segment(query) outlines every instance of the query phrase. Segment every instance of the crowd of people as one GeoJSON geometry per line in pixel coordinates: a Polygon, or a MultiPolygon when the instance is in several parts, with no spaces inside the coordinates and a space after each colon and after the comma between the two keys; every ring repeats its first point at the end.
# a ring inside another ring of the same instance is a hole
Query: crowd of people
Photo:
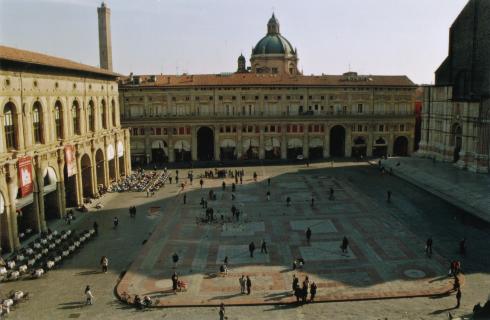
{"type": "Polygon", "coordinates": [[[165,169],[165,170],[161,172],[155,171],[146,171],[142,169],[138,169],[137,171],[117,182],[113,182],[107,189],[107,192],[154,192],[158,190],[163,186],[170,175],[170,172],[165,169]]]}

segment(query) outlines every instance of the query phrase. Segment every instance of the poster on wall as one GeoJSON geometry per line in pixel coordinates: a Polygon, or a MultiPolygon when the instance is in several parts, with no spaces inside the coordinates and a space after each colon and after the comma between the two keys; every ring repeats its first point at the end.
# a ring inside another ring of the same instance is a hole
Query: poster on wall
{"type": "Polygon", "coordinates": [[[114,146],[111,144],[110,143],[107,147],[107,160],[109,161],[114,159],[115,155],[114,146]]]}
{"type": "Polygon", "coordinates": [[[122,141],[118,141],[117,144],[117,155],[118,157],[122,157],[124,154],[124,148],[123,143],[122,141]]]}
{"type": "Polygon", "coordinates": [[[65,148],[65,161],[67,169],[67,174],[69,178],[77,173],[77,169],[75,157],[75,153],[74,146],[72,145],[66,145],[65,148]]]}
{"type": "Polygon", "coordinates": [[[20,157],[18,161],[18,176],[20,192],[22,197],[29,195],[33,191],[32,168],[32,159],[29,155],[24,157],[20,157]]]}

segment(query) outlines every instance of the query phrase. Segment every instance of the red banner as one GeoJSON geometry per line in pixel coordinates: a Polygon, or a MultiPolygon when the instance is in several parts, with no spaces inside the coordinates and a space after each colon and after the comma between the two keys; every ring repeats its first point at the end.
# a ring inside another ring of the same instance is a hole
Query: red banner
{"type": "Polygon", "coordinates": [[[18,158],[18,174],[19,186],[22,198],[30,194],[33,190],[32,167],[32,157],[28,156],[18,158]]]}
{"type": "Polygon", "coordinates": [[[66,145],[64,150],[65,152],[65,162],[67,169],[67,174],[69,178],[77,173],[77,167],[76,163],[74,146],[72,145],[66,145]]]}

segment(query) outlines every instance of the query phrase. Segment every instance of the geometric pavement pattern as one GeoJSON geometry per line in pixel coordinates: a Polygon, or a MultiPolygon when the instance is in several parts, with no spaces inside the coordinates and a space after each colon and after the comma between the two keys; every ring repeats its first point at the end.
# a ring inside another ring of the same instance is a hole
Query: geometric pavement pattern
{"type": "MultiPolygon", "coordinates": [[[[167,201],[162,211],[164,216],[118,285],[117,294],[150,295],[158,306],[185,306],[218,305],[222,302],[232,305],[274,304],[296,301],[291,289],[293,273],[302,282],[306,275],[318,285],[316,301],[338,301],[426,296],[442,294],[452,288],[452,282],[445,275],[448,269],[448,262],[435,252],[430,259],[424,253],[425,239],[417,238],[383,208],[386,204],[378,204],[358,191],[348,180],[313,174],[303,171],[299,173],[286,173],[271,178],[270,187],[265,176],[255,182],[251,179],[244,179],[244,185],[236,185],[235,200],[232,200],[231,184],[234,179],[225,179],[227,186],[224,192],[221,187],[222,179],[205,179],[204,188],[200,189],[199,183],[186,181],[186,186],[175,198],[167,201]],[[202,198],[206,199],[210,188],[217,194],[217,201],[208,201],[208,207],[212,207],[219,221],[223,215],[223,223],[201,224],[196,220],[205,214],[199,203],[202,198]],[[174,294],[171,289],[171,276],[175,270],[188,286],[187,291],[174,294]],[[241,295],[238,278],[246,274],[252,279],[252,295],[241,295]],[[226,276],[219,275],[219,268],[225,256],[228,257],[229,270],[226,276]],[[302,257],[305,261],[304,269],[292,271],[293,259],[302,257]],[[340,244],[345,235],[349,240],[348,254],[341,253],[340,244]],[[241,211],[239,222],[233,221],[231,211],[232,204],[241,211]],[[256,248],[253,259],[249,256],[248,245],[253,240],[256,248]],[[267,242],[268,254],[259,252],[262,239],[267,242]],[[175,269],[171,257],[175,251],[180,257],[175,269]],[[305,232],[309,226],[312,231],[311,241],[307,244],[305,232]],[[329,200],[329,189],[334,188],[335,199],[329,200]],[[291,197],[291,206],[286,206],[286,197],[291,197]],[[266,191],[271,191],[271,200],[266,199],[266,191]],[[187,196],[187,203],[183,204],[183,192],[187,196]],[[310,203],[313,196],[315,200],[313,208],[310,203]]],[[[177,188],[174,184],[165,188],[177,188]]]]}

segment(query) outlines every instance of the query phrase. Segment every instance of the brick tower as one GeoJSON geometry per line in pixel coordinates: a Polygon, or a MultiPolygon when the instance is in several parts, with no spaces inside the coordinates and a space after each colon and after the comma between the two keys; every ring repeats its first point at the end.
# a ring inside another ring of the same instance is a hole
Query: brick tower
{"type": "Polygon", "coordinates": [[[112,49],[110,27],[110,9],[102,1],[101,7],[97,8],[98,14],[99,43],[100,67],[108,70],[112,71],[112,49]]]}

